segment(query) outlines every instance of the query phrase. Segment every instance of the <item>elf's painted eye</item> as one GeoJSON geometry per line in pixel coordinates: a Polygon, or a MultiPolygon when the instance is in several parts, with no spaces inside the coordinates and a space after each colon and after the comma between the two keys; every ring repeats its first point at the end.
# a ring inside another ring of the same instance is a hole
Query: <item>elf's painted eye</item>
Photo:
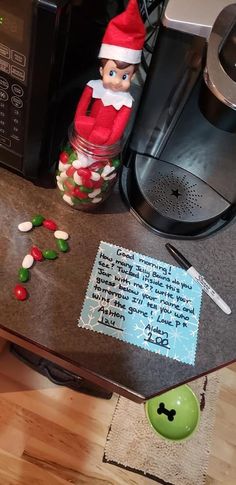
{"type": "Polygon", "coordinates": [[[127,80],[129,76],[128,74],[124,74],[122,77],[123,80],[127,80]]]}
{"type": "Polygon", "coordinates": [[[110,70],[109,75],[111,77],[115,77],[116,75],[116,71],[114,70],[110,70]]]}

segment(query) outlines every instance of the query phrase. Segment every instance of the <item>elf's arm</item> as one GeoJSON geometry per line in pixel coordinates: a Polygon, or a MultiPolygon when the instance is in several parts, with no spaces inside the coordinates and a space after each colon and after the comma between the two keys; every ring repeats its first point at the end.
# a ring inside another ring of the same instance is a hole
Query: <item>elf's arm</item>
{"type": "Polygon", "coordinates": [[[111,134],[107,140],[107,144],[112,144],[118,141],[123,135],[131,114],[131,108],[124,106],[117,112],[117,115],[113,123],[113,125],[111,129],[111,134]]]}
{"type": "Polygon", "coordinates": [[[93,91],[91,87],[87,85],[86,86],[81,96],[77,106],[74,120],[76,122],[79,116],[83,116],[86,115],[88,108],[92,98],[92,93],[93,91]]]}

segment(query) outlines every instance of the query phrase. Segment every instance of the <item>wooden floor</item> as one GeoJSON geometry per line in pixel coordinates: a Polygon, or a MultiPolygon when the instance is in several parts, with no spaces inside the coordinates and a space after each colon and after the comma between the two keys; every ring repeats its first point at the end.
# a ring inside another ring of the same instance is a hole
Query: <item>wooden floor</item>
{"type": "MultiPolygon", "coordinates": [[[[154,481],[102,462],[103,450],[109,424],[110,424],[117,396],[108,401],[90,397],[56,386],[27,367],[10,354],[6,347],[0,356],[0,485],[67,485],[71,484],[108,485],[155,485],[154,481]]],[[[212,450],[209,462],[207,485],[236,485],[236,363],[230,367],[220,371],[222,378],[222,385],[217,408],[217,415],[212,450]]]]}

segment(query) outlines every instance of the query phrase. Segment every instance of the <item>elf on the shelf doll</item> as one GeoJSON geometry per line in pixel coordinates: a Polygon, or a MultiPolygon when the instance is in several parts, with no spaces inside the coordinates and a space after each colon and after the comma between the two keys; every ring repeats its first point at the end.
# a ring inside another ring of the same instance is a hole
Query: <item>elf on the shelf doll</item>
{"type": "Polygon", "coordinates": [[[83,92],[77,107],[74,122],[75,129],[79,136],[94,144],[103,145],[110,145],[116,143],[122,136],[129,119],[132,107],[133,99],[129,92],[131,81],[140,62],[145,36],[145,28],[139,12],[137,0],[130,0],[125,11],[112,19],[109,23],[102,41],[101,49],[98,56],[101,60],[100,72],[102,79],[89,81],[86,86],[83,92]]]}

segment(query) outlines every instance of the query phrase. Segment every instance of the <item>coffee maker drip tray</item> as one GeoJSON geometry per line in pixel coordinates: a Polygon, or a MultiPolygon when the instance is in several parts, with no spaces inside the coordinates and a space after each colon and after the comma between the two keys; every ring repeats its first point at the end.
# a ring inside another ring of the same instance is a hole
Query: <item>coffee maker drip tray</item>
{"type": "Polygon", "coordinates": [[[137,154],[131,168],[128,170],[124,168],[121,180],[123,191],[129,204],[138,217],[151,228],[166,235],[187,236],[193,237],[200,234],[219,220],[230,207],[229,202],[207,184],[195,175],[180,167],[174,165],[170,163],[146,156],[137,154]]]}

